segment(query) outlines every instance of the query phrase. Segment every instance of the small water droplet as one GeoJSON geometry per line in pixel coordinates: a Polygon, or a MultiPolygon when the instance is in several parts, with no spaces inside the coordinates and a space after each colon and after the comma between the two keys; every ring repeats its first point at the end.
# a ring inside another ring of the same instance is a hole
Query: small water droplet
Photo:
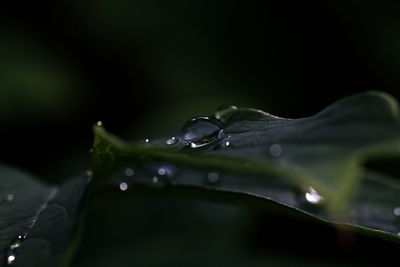
{"type": "Polygon", "coordinates": [[[134,175],[134,170],[131,168],[126,168],[124,172],[126,176],[130,177],[134,175]]]}
{"type": "Polygon", "coordinates": [[[93,176],[93,172],[91,170],[87,170],[85,173],[86,176],[88,177],[92,177],[93,176]]]}
{"type": "Polygon", "coordinates": [[[159,178],[157,176],[153,176],[152,179],[152,183],[154,184],[158,184],[159,182],[159,178]]]}
{"type": "Polygon", "coordinates": [[[269,149],[269,152],[272,157],[279,157],[282,153],[282,147],[278,144],[272,144],[269,149]]]}
{"type": "Polygon", "coordinates": [[[10,254],[9,256],[8,254],[7,261],[8,266],[9,265],[13,264],[16,258],[14,254],[10,254]]]}
{"type": "Polygon", "coordinates": [[[216,110],[214,115],[216,119],[224,121],[222,120],[224,120],[230,116],[234,111],[238,110],[238,107],[233,105],[223,105],[216,110]]]}
{"type": "Polygon", "coordinates": [[[102,126],[103,125],[102,121],[98,121],[97,124],[97,126],[102,126]]]}
{"type": "Polygon", "coordinates": [[[177,138],[176,137],[172,137],[166,140],[166,142],[167,145],[172,145],[176,143],[177,142],[177,138]]]}
{"type": "Polygon", "coordinates": [[[158,172],[158,174],[162,176],[166,174],[166,170],[163,168],[159,168],[157,172],[158,172]]]}
{"type": "Polygon", "coordinates": [[[27,233],[25,232],[22,233],[17,236],[17,239],[21,240],[25,240],[27,237],[27,233]]]}
{"type": "Polygon", "coordinates": [[[128,188],[128,184],[124,182],[121,182],[119,185],[120,190],[122,191],[126,191],[128,188]]]}
{"type": "Polygon", "coordinates": [[[215,184],[216,183],[219,181],[219,174],[214,172],[210,172],[209,174],[208,172],[207,178],[209,183],[215,184]]]}
{"type": "Polygon", "coordinates": [[[230,142],[228,141],[227,140],[224,144],[225,148],[226,147],[230,146],[230,142]]]}
{"type": "Polygon", "coordinates": [[[21,244],[21,240],[17,240],[11,244],[10,249],[13,250],[20,247],[22,243],[21,244]]]}
{"type": "Polygon", "coordinates": [[[143,141],[145,141],[145,143],[149,143],[150,141],[151,140],[147,138],[143,141]]]}
{"type": "Polygon", "coordinates": [[[311,187],[309,187],[309,191],[305,193],[305,197],[308,202],[314,204],[318,204],[323,201],[324,201],[324,197],[323,197],[317,193],[317,191],[311,187]]]}
{"type": "Polygon", "coordinates": [[[185,124],[182,130],[182,138],[186,145],[192,148],[198,148],[220,140],[224,135],[222,128],[218,121],[208,117],[198,117],[191,120],[185,124]]]}
{"type": "Polygon", "coordinates": [[[10,194],[12,193],[8,194],[7,194],[5,198],[6,203],[7,202],[11,202],[14,201],[15,197],[14,194],[10,194]]]}
{"type": "Polygon", "coordinates": [[[400,207],[395,207],[397,208],[394,208],[393,212],[395,216],[400,216],[400,207]]]}

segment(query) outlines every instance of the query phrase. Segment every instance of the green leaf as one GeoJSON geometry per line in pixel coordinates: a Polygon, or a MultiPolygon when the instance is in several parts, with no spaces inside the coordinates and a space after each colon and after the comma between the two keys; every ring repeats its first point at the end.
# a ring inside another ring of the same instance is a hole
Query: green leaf
{"type": "Polygon", "coordinates": [[[68,266],[79,238],[79,228],[78,221],[81,220],[80,210],[82,202],[88,183],[88,177],[83,175],[72,179],[60,187],[52,187],[41,183],[28,175],[14,169],[0,165],[0,195],[1,199],[0,206],[0,266],[68,266]]]}
{"type": "Polygon", "coordinates": [[[281,209],[290,209],[293,214],[301,213],[326,223],[333,224],[398,242],[399,218],[393,210],[400,205],[400,182],[391,176],[367,170],[363,165],[368,161],[389,157],[400,160],[400,115],[397,102],[390,96],[381,92],[369,92],[342,99],[312,117],[298,119],[284,119],[253,109],[230,107],[220,109],[212,116],[198,118],[190,121],[179,131],[169,137],[129,144],[108,133],[100,126],[95,126],[95,140],[93,149],[96,183],[117,188],[119,183],[123,191],[143,185],[153,191],[164,186],[164,192],[191,195],[195,194],[205,198],[222,199],[233,202],[245,202],[251,205],[277,206],[281,209]],[[126,174],[124,168],[130,168],[126,174]]]}

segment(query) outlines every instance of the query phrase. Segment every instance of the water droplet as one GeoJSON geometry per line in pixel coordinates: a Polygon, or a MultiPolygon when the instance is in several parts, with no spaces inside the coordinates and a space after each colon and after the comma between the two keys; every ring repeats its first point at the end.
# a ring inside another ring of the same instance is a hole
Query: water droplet
{"type": "Polygon", "coordinates": [[[219,180],[219,174],[214,172],[210,172],[209,174],[208,172],[207,179],[209,183],[213,183],[213,184],[218,182],[219,180]]]}
{"type": "Polygon", "coordinates": [[[85,173],[86,176],[88,177],[92,177],[93,176],[93,172],[91,170],[87,170],[85,173]]]}
{"type": "Polygon", "coordinates": [[[155,185],[159,183],[159,178],[157,176],[153,176],[152,179],[152,184],[156,184],[155,185]]]}
{"type": "Polygon", "coordinates": [[[128,188],[128,184],[124,182],[121,182],[119,185],[120,190],[122,191],[126,191],[128,188]]]}
{"type": "Polygon", "coordinates": [[[228,141],[227,140],[224,144],[225,148],[226,147],[230,146],[230,142],[228,141]]]}
{"type": "Polygon", "coordinates": [[[16,258],[14,254],[10,254],[9,256],[8,254],[7,261],[8,266],[9,265],[13,264],[13,262],[14,262],[16,258]]]}
{"type": "Polygon", "coordinates": [[[235,111],[238,110],[238,107],[233,105],[224,105],[220,107],[216,110],[216,111],[214,115],[216,119],[224,121],[226,119],[235,111]]]}
{"type": "Polygon", "coordinates": [[[102,121],[98,121],[97,124],[97,126],[102,126],[103,125],[102,121]]]}
{"type": "Polygon", "coordinates": [[[10,194],[12,193],[8,194],[7,194],[5,198],[6,203],[7,202],[11,202],[14,201],[15,197],[14,194],[10,194]]]}
{"type": "Polygon", "coordinates": [[[157,169],[159,170],[157,171],[159,175],[163,176],[164,175],[166,174],[166,170],[163,168],[159,168],[161,169],[157,169]]]}
{"type": "Polygon", "coordinates": [[[147,138],[143,141],[145,141],[145,143],[149,143],[150,141],[151,140],[147,138]]]}
{"type": "Polygon", "coordinates": [[[126,168],[124,172],[126,176],[130,177],[134,175],[134,170],[131,168],[126,168]]]}
{"type": "Polygon", "coordinates": [[[22,243],[21,240],[17,240],[11,244],[10,249],[13,250],[20,247],[22,243]]]}
{"type": "Polygon", "coordinates": [[[25,232],[22,233],[17,236],[18,241],[19,240],[25,240],[27,236],[27,233],[25,232]]]}
{"type": "Polygon", "coordinates": [[[184,125],[182,132],[182,138],[186,145],[192,148],[198,148],[209,144],[217,141],[224,137],[224,134],[220,124],[215,120],[208,117],[198,117],[191,120],[184,125]]]}
{"type": "Polygon", "coordinates": [[[305,197],[308,202],[314,204],[318,204],[322,201],[324,201],[324,197],[323,197],[317,193],[317,191],[311,187],[309,187],[309,191],[305,193],[305,197]]]}
{"type": "Polygon", "coordinates": [[[282,147],[278,144],[272,144],[269,149],[269,152],[272,157],[279,157],[282,153],[282,147]]]}
{"type": "Polygon", "coordinates": [[[400,207],[395,207],[397,208],[394,208],[393,212],[395,216],[400,216],[400,207]]]}
{"type": "Polygon", "coordinates": [[[166,140],[166,142],[167,145],[172,145],[176,143],[177,142],[177,138],[176,137],[172,137],[166,140]]]}

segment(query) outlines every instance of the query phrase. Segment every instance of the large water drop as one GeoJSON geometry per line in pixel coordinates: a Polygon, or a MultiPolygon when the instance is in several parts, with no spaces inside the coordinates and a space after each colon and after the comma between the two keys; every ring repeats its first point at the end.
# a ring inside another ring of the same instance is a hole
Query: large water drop
{"type": "Polygon", "coordinates": [[[218,121],[208,117],[198,117],[191,120],[185,124],[182,130],[182,140],[184,141],[185,145],[191,148],[199,148],[222,139],[224,135],[222,128],[218,121]]]}

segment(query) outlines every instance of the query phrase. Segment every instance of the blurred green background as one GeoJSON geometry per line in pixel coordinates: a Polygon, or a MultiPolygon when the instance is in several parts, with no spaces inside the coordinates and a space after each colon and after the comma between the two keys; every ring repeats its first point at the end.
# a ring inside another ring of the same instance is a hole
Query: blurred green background
{"type": "MultiPolygon", "coordinates": [[[[180,127],[188,119],[194,116],[211,114],[221,104],[259,108],[278,116],[294,118],[312,115],[334,101],[350,94],[372,89],[385,90],[400,99],[400,81],[398,73],[400,66],[400,1],[324,1],[226,1],[98,0],[94,1],[60,0],[61,1],[6,2],[0,9],[0,160],[33,173],[49,183],[57,183],[90,167],[89,149],[92,141],[91,126],[100,119],[108,130],[128,139],[146,138],[165,134],[180,127]]],[[[286,217],[275,217],[228,206],[185,200],[162,200],[140,197],[124,198],[104,196],[91,209],[87,234],[76,264],[88,264],[94,257],[107,266],[116,261],[121,265],[135,263],[140,266],[166,266],[173,261],[176,266],[186,266],[197,257],[199,266],[233,266],[225,263],[238,251],[269,250],[255,236],[271,235],[275,245],[282,240],[282,236],[262,232],[265,227],[276,227],[279,233],[293,225],[286,217]],[[99,216],[109,213],[113,215],[100,220],[99,216]],[[202,256],[211,256],[213,264],[202,256]],[[184,256],[179,256],[183,248],[187,249],[184,256]],[[174,260],[164,255],[175,255],[174,260]]],[[[310,242],[306,231],[293,242],[283,242],[280,251],[285,255],[301,244],[310,242]]],[[[326,250],[338,252],[337,238],[331,232],[327,240],[336,244],[326,250]]],[[[255,260],[253,266],[263,265],[266,256],[255,260]]],[[[280,254],[269,254],[268,259],[280,261],[280,254]]],[[[310,230],[309,224],[300,223],[300,227],[310,230]]],[[[307,257],[314,255],[311,249],[307,257]]]]}

